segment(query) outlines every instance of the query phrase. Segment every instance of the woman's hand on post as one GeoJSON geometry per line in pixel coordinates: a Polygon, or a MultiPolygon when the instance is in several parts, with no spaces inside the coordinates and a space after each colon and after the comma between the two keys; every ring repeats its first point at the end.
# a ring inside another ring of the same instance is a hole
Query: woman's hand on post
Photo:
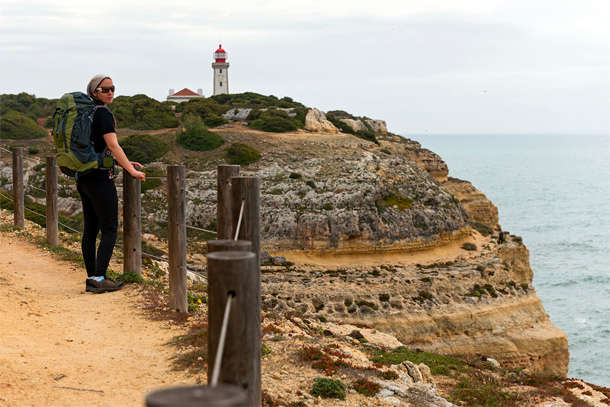
{"type": "Polygon", "coordinates": [[[130,175],[138,179],[143,182],[145,182],[145,173],[137,170],[136,168],[140,169],[143,167],[140,163],[134,162],[130,162],[133,168],[130,172],[130,175]]]}

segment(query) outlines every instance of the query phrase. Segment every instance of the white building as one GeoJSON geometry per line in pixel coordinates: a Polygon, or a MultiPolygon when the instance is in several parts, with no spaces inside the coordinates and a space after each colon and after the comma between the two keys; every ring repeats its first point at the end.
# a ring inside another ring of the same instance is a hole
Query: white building
{"type": "Polygon", "coordinates": [[[169,94],[166,101],[173,101],[178,103],[188,101],[194,98],[204,98],[202,89],[198,89],[197,93],[194,92],[186,88],[184,88],[178,92],[174,92],[174,89],[170,89],[169,94]]]}

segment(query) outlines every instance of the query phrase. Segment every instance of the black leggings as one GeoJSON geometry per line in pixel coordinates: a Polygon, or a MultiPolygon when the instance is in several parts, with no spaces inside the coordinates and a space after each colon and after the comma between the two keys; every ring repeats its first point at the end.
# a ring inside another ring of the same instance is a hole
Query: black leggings
{"type": "Polygon", "coordinates": [[[82,252],[88,276],[105,276],[116,243],[118,223],[118,201],[116,188],[113,180],[82,177],[77,180],[77,188],[82,201],[84,220],[84,230],[82,240],[82,252]],[[101,229],[101,240],[96,254],[96,238],[101,229]]]}

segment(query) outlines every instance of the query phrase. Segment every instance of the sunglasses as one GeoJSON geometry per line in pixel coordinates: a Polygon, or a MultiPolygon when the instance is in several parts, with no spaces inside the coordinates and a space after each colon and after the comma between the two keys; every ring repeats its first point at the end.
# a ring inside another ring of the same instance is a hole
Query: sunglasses
{"type": "Polygon", "coordinates": [[[101,87],[94,89],[97,91],[101,91],[101,93],[107,93],[111,91],[114,93],[115,91],[115,85],[108,87],[101,87]]]}

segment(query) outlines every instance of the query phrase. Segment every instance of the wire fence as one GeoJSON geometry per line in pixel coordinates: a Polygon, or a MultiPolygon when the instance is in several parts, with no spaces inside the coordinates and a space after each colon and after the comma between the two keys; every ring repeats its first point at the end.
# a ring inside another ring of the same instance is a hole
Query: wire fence
{"type": "MultiPolygon", "coordinates": [[[[242,200],[236,231],[234,238],[234,241],[238,239],[243,217],[245,202],[245,200],[242,200]]],[[[179,224],[179,226],[184,227],[188,229],[217,235],[217,231],[202,228],[186,224],[179,224]]],[[[141,255],[160,262],[169,262],[168,258],[159,257],[141,250],[135,250],[141,255]]],[[[193,270],[191,267],[178,266],[195,276],[207,280],[207,277],[203,274],[193,270]]],[[[63,223],[58,221],[58,224],[66,230],[73,232],[82,236],[83,232],[63,223]]],[[[142,220],[151,220],[157,222],[163,222],[168,223],[167,219],[157,217],[152,220],[151,215],[147,216],[137,215],[142,220]]],[[[181,178],[180,181],[214,182],[217,180],[198,178],[181,178]]],[[[32,210],[24,205],[24,209],[33,214],[39,216],[43,219],[47,219],[47,215],[32,210]]],[[[33,189],[42,192],[47,193],[47,189],[40,188],[30,184],[24,186],[25,190],[33,189]]],[[[167,180],[167,177],[147,177],[147,179],[154,179],[167,180]]],[[[124,247],[120,243],[116,243],[115,247],[124,247]]],[[[14,202],[10,197],[4,195],[4,197],[14,202]]],[[[12,151],[0,147],[4,151],[10,152],[12,151]]],[[[231,188],[231,183],[227,181],[227,185],[231,188]]],[[[117,255],[112,257],[116,259],[117,255]]],[[[12,183],[8,184],[12,187],[12,183]]]]}
{"type": "MultiPolygon", "coordinates": [[[[215,271],[214,276],[222,276],[232,282],[245,282],[245,286],[248,289],[257,285],[246,279],[253,278],[258,278],[258,293],[251,294],[237,297],[236,291],[230,290],[227,295],[219,334],[212,372],[207,372],[211,378],[210,387],[215,388],[218,386],[221,375],[223,359],[233,360],[227,363],[227,370],[235,369],[235,360],[242,362],[244,358],[252,360],[254,365],[258,364],[258,369],[249,369],[247,373],[240,373],[245,377],[238,379],[240,383],[248,383],[248,396],[249,404],[260,404],[261,397],[260,386],[260,330],[251,332],[247,335],[248,339],[248,346],[244,346],[244,339],[241,335],[237,335],[235,325],[240,327],[247,320],[260,322],[260,303],[255,299],[260,299],[260,268],[258,273],[255,272],[260,263],[256,265],[255,261],[258,262],[258,257],[251,253],[247,253],[251,261],[249,266],[245,266],[241,269],[237,268],[242,274],[238,277],[224,276],[224,268],[223,272],[215,271]],[[235,308],[238,310],[254,310],[254,314],[243,314],[241,320],[238,316],[231,322],[232,304],[238,298],[235,308]],[[243,304],[244,299],[254,299],[254,303],[243,304]],[[228,345],[228,353],[225,355],[225,349],[228,345]],[[249,349],[241,354],[242,349],[249,349]],[[232,324],[233,328],[228,328],[232,324]],[[254,334],[258,331],[258,335],[254,334]]],[[[20,178],[14,178],[16,181],[9,185],[14,189],[16,184],[19,188],[23,188],[20,198],[16,195],[24,209],[46,220],[48,216],[26,207],[23,201],[24,200],[23,191],[38,191],[48,193],[47,188],[40,188],[32,184],[24,185],[20,178]]],[[[142,251],[141,248],[132,250],[141,258],[146,257],[157,261],[170,263],[170,292],[169,296],[170,308],[175,309],[172,305],[172,274],[176,269],[171,270],[171,263],[169,258],[161,257],[142,251]]],[[[233,241],[237,241],[243,226],[250,224],[244,221],[246,210],[246,198],[242,198],[233,241]]],[[[133,217],[138,218],[137,226],[140,230],[137,233],[141,233],[141,219],[153,221],[169,223],[168,219],[157,217],[153,218],[152,214],[143,216],[141,212],[140,196],[137,196],[137,206],[139,213],[133,217]]],[[[185,230],[190,229],[198,231],[218,235],[217,231],[202,228],[180,222],[176,226],[182,228],[185,237],[186,235],[185,230]]],[[[192,274],[208,281],[208,276],[194,271],[189,268],[187,264],[178,264],[176,268],[192,274]]],[[[64,228],[78,234],[82,235],[83,233],[63,223],[57,222],[64,228]]],[[[181,182],[191,181],[204,182],[211,182],[211,180],[187,178],[178,180],[181,182]]],[[[2,193],[2,198],[6,198],[12,202],[14,207],[16,207],[15,200],[2,193]]],[[[168,218],[175,219],[175,212],[170,212],[168,207],[168,218]]],[[[56,181],[54,186],[50,184],[54,194],[57,194],[56,181]]],[[[169,257],[175,258],[171,246],[169,249],[169,257]]],[[[178,216],[178,219],[184,218],[184,209],[182,205],[182,216],[178,216]]],[[[252,247],[253,251],[259,251],[260,246],[252,247]]],[[[168,179],[168,177],[154,177],[154,179],[168,179]]],[[[230,189],[233,187],[230,182],[226,182],[230,189]]],[[[49,209],[46,201],[43,207],[49,209]]],[[[236,373],[233,372],[226,377],[231,377],[236,373]]],[[[185,199],[185,194],[180,197],[180,199],[185,199]]],[[[209,337],[208,341],[217,339],[209,337]]],[[[168,197],[168,201],[171,202],[172,197],[168,197]]],[[[258,207],[258,201],[253,207],[258,207]]],[[[58,211],[56,207],[50,210],[58,211]]],[[[251,324],[246,323],[247,326],[255,326],[251,324]]],[[[213,306],[209,303],[210,311],[213,306]]],[[[124,245],[117,244],[117,248],[124,245]]],[[[238,264],[237,257],[234,264],[238,264]]],[[[222,372],[222,376],[228,373],[222,372]]],[[[256,192],[258,193],[258,182],[256,192]]],[[[186,253],[184,253],[184,260],[186,257],[186,253]]],[[[232,203],[235,205],[235,198],[232,203]]],[[[184,287],[186,290],[186,281],[184,287]]],[[[212,282],[210,282],[210,291],[212,282]]],[[[258,225],[258,221],[254,222],[258,225]]],[[[237,252],[230,252],[234,254],[237,252]]]]}

